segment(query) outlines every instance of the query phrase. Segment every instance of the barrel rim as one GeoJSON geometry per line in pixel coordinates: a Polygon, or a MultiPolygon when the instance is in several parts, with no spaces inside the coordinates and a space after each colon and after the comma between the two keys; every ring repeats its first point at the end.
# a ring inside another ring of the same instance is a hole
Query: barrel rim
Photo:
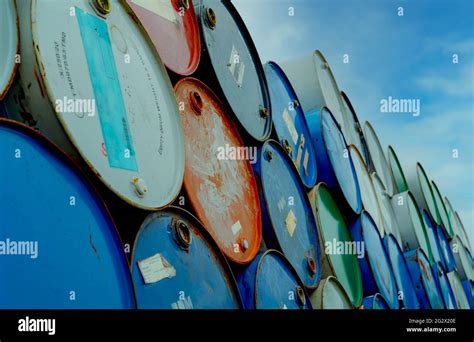
{"type": "Polygon", "coordinates": [[[350,308],[348,309],[355,309],[354,305],[351,301],[346,291],[342,285],[335,276],[331,275],[329,275],[329,276],[321,280],[319,286],[317,287],[322,286],[321,301],[321,309],[325,309],[324,304],[325,303],[324,299],[324,295],[326,287],[330,282],[334,284],[339,291],[340,289],[340,294],[349,306],[350,308]]]}
{"type": "MultiPolygon", "coordinates": [[[[15,15],[16,29],[16,36],[13,32],[14,39],[16,42],[16,48],[15,53],[19,55],[20,47],[20,27],[18,11],[17,4],[15,0],[5,0],[9,1],[11,6],[13,6],[12,10],[13,10],[15,15]]],[[[19,67],[19,63],[13,63],[13,66],[10,67],[10,73],[9,71],[10,77],[6,81],[4,89],[0,89],[0,101],[4,99],[15,78],[15,76],[19,67]]]]}
{"type": "Polygon", "coordinates": [[[430,183],[433,194],[433,195],[440,218],[441,224],[442,226],[447,232],[450,237],[454,236],[455,232],[454,233],[450,220],[449,222],[449,217],[443,197],[437,185],[432,179],[430,183]],[[441,214],[442,210],[446,219],[446,223],[443,219],[443,214],[441,214]],[[439,204],[441,204],[442,208],[439,208],[439,204]]]}
{"type": "MultiPolygon", "coordinates": [[[[396,166],[402,178],[402,181],[405,186],[405,189],[409,189],[408,183],[405,176],[403,169],[396,153],[394,149],[391,145],[388,145],[387,150],[389,168],[393,179],[395,179],[395,177],[392,165],[396,166]]],[[[398,188],[398,186],[395,181],[394,183],[395,187],[398,192],[399,193],[404,191],[399,191],[402,190],[398,188]]]]}
{"type": "MultiPolygon", "coordinates": [[[[431,211],[429,203],[431,202],[427,199],[427,195],[424,190],[423,192],[422,183],[422,176],[426,182],[427,186],[428,185],[431,197],[428,199],[430,199],[435,211],[436,212],[430,214],[434,214],[438,217],[435,218],[435,222],[438,224],[437,218],[439,217],[440,220],[440,216],[436,201],[434,197],[433,190],[431,186],[431,183],[424,168],[420,162],[418,161],[416,164],[416,180],[420,189],[421,195],[423,199],[427,205],[427,210],[431,211]]],[[[422,203],[419,204],[417,203],[421,207],[422,203]]]]}

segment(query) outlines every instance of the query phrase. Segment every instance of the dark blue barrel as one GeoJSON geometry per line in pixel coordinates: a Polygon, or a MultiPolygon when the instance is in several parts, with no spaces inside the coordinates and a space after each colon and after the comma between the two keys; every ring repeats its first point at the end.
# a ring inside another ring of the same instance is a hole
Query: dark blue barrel
{"type": "Polygon", "coordinates": [[[318,172],[318,183],[323,182],[341,198],[340,204],[342,205],[345,212],[351,212],[358,214],[362,211],[362,206],[359,185],[353,163],[345,140],[339,125],[332,114],[326,106],[319,109],[314,109],[305,113],[305,115],[313,144],[315,148],[318,172]]]}
{"type": "Polygon", "coordinates": [[[2,246],[0,260],[0,308],[17,309],[104,309],[135,308],[135,302],[129,268],[118,233],[102,201],[83,175],[59,149],[36,131],[4,119],[0,119],[0,242],[2,246]]]}
{"type": "Polygon", "coordinates": [[[132,275],[135,289],[138,308],[149,309],[236,309],[242,306],[241,300],[234,277],[225,259],[207,232],[193,216],[182,209],[170,207],[165,210],[150,214],[145,220],[136,237],[132,258],[132,275]]]}
{"type": "Polygon", "coordinates": [[[441,262],[445,268],[443,253],[440,249],[440,245],[439,244],[437,235],[436,228],[437,227],[430,214],[424,207],[421,212],[425,227],[425,228],[433,257],[434,263],[441,262]]]}
{"type": "Polygon", "coordinates": [[[437,245],[438,249],[441,253],[442,258],[442,262],[444,269],[447,273],[454,271],[455,267],[455,259],[447,236],[443,227],[439,225],[436,229],[437,245]]]}
{"type": "Polygon", "coordinates": [[[373,310],[388,310],[390,309],[389,305],[386,300],[380,293],[375,293],[377,294],[373,295],[363,298],[362,305],[364,309],[373,310]]]}
{"type": "Polygon", "coordinates": [[[471,309],[474,309],[474,283],[467,279],[463,281],[462,280],[462,285],[467,298],[471,309]]]}
{"type": "Polygon", "coordinates": [[[253,164],[260,195],[260,202],[262,207],[263,229],[264,240],[268,248],[280,250],[290,262],[307,288],[314,289],[319,281],[321,272],[320,267],[320,257],[319,238],[316,223],[305,189],[292,161],[281,146],[275,140],[269,140],[259,148],[258,153],[257,163],[253,164]]]}
{"type": "Polygon", "coordinates": [[[279,141],[293,161],[299,173],[304,185],[308,188],[314,187],[317,179],[317,172],[316,157],[302,108],[300,105],[292,86],[281,68],[275,62],[269,62],[265,64],[264,69],[267,80],[270,96],[272,112],[272,120],[279,141]]]}
{"type": "Polygon", "coordinates": [[[437,286],[440,293],[441,294],[445,309],[458,309],[456,302],[455,296],[448,279],[442,265],[443,264],[439,262],[437,262],[432,265],[432,270],[435,280],[437,286]]]}
{"type": "Polygon", "coordinates": [[[380,293],[385,298],[391,309],[398,309],[399,307],[396,284],[393,275],[389,259],[386,253],[378,230],[375,223],[370,215],[367,211],[363,210],[360,216],[351,224],[350,231],[355,243],[363,244],[365,253],[363,258],[358,259],[362,276],[364,297],[380,293]]]}
{"type": "Polygon", "coordinates": [[[443,309],[444,305],[442,300],[442,296],[438,289],[429,261],[424,252],[419,248],[403,253],[406,259],[411,278],[416,290],[417,296],[421,309],[443,309]]]}
{"type": "Polygon", "coordinates": [[[243,300],[245,309],[312,309],[310,300],[299,277],[294,269],[284,256],[279,252],[275,250],[269,250],[260,254],[240,273],[236,277],[243,300]]]}
{"type": "Polygon", "coordinates": [[[385,236],[384,241],[387,254],[389,258],[393,273],[398,289],[398,296],[402,304],[404,309],[419,309],[420,305],[417,299],[416,291],[412,282],[408,268],[402,251],[395,237],[391,234],[385,236]]]}

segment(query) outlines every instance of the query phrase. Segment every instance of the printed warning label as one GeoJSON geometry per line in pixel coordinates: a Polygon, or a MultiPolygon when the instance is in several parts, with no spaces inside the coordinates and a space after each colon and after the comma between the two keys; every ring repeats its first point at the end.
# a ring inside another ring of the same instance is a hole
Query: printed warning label
{"type": "Polygon", "coordinates": [[[239,52],[237,50],[233,44],[230,57],[228,67],[231,73],[239,88],[241,88],[243,82],[245,70],[245,64],[241,60],[239,52]]]}
{"type": "Polygon", "coordinates": [[[231,228],[232,232],[234,236],[239,233],[242,228],[240,221],[238,221],[234,223],[231,228]]]}
{"type": "Polygon", "coordinates": [[[177,13],[172,4],[172,1],[168,0],[130,0],[130,2],[139,6],[165,19],[174,23],[177,23],[177,13]]]}
{"type": "Polygon", "coordinates": [[[294,214],[292,209],[291,208],[285,220],[285,224],[290,237],[292,237],[296,228],[297,223],[297,219],[295,215],[294,214]]]}
{"type": "Polygon", "coordinates": [[[161,254],[158,253],[146,259],[138,261],[138,266],[144,280],[145,284],[150,284],[158,282],[163,279],[167,278],[171,278],[176,276],[176,269],[167,261],[164,258],[161,254]]]}

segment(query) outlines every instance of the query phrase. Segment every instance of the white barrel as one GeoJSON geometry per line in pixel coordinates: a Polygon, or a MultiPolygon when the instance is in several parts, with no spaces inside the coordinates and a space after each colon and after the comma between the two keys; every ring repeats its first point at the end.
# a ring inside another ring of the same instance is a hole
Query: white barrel
{"type": "Polygon", "coordinates": [[[4,98],[13,80],[18,64],[17,56],[19,52],[19,43],[18,20],[15,1],[13,0],[2,0],[0,3],[0,13],[1,17],[0,24],[0,85],[0,102],[4,98]]]}
{"type": "Polygon", "coordinates": [[[392,196],[396,192],[392,175],[391,170],[388,163],[384,153],[384,149],[382,147],[375,131],[371,124],[367,120],[364,125],[364,135],[369,153],[370,163],[373,168],[372,171],[377,172],[382,181],[389,196],[392,196]]]}
{"type": "Polygon", "coordinates": [[[119,0],[95,1],[83,0],[53,1],[23,0],[17,2],[19,7],[21,34],[21,51],[20,80],[12,97],[24,99],[18,106],[22,110],[10,111],[9,115],[40,130],[74,158],[82,158],[105,185],[130,204],[140,208],[154,210],[165,206],[172,202],[180,191],[184,173],[184,136],[177,105],[171,83],[164,66],[133,15],[119,0]]]}
{"type": "Polygon", "coordinates": [[[337,279],[333,276],[329,276],[328,278],[323,279],[319,282],[318,286],[314,292],[310,296],[310,300],[312,305],[314,309],[355,309],[351,302],[347,294],[342,286],[337,279]]]}
{"type": "Polygon", "coordinates": [[[343,108],[346,114],[345,118],[346,120],[341,128],[344,136],[346,140],[346,145],[355,145],[359,151],[364,152],[364,144],[362,140],[363,136],[362,128],[358,119],[357,114],[354,108],[347,95],[344,91],[341,91],[342,102],[343,104],[343,108]]]}
{"type": "Polygon", "coordinates": [[[457,273],[461,281],[468,280],[474,283],[474,274],[472,258],[467,249],[462,242],[459,236],[454,236],[450,243],[450,246],[455,260],[456,268],[457,273]]]}
{"type": "Polygon", "coordinates": [[[456,226],[458,227],[459,232],[458,236],[459,235],[467,248],[468,247],[470,251],[472,255],[474,251],[473,252],[472,246],[468,237],[463,223],[461,220],[459,215],[457,211],[454,213],[454,217],[456,222],[456,226]]]}
{"type": "Polygon", "coordinates": [[[468,298],[467,298],[460,279],[456,272],[450,272],[446,274],[446,275],[453,291],[456,302],[458,309],[470,309],[468,298]]]}

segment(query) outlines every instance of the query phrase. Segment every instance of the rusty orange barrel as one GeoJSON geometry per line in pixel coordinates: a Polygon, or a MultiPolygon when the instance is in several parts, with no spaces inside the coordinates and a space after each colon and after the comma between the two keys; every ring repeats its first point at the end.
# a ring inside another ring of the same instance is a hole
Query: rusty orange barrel
{"type": "Polygon", "coordinates": [[[249,263],[258,252],[261,240],[261,213],[257,187],[250,162],[256,160],[256,151],[250,148],[244,147],[241,137],[218,98],[205,84],[194,78],[184,78],[176,84],[175,91],[184,129],[186,152],[184,187],[196,215],[210,233],[224,254],[232,261],[239,264],[249,263]]]}
{"type": "Polygon", "coordinates": [[[192,0],[126,0],[127,3],[145,29],[166,67],[170,70],[180,75],[190,75],[195,71],[199,63],[201,52],[200,34],[197,20],[193,6],[192,0]]]}

